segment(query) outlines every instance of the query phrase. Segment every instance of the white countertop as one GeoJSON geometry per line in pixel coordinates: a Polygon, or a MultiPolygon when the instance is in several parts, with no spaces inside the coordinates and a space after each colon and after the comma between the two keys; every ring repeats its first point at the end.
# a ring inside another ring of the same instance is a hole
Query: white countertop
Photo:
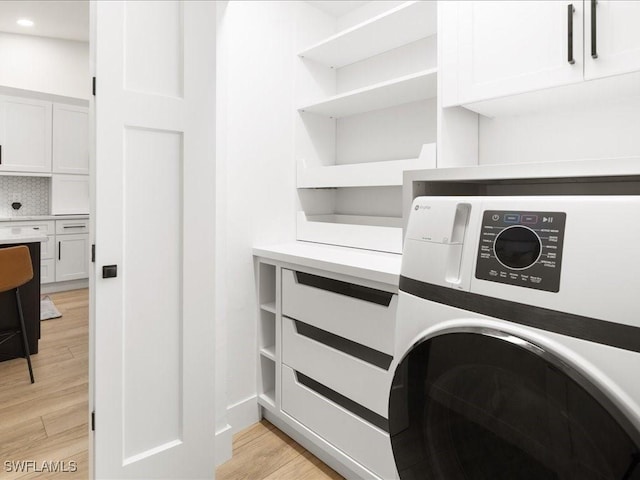
{"type": "Polygon", "coordinates": [[[253,255],[264,258],[314,268],[371,280],[391,285],[398,286],[401,267],[402,255],[308,242],[298,241],[278,245],[258,246],[253,248],[253,255]]]}
{"type": "Polygon", "coordinates": [[[404,172],[404,181],[405,185],[412,181],[475,181],[498,180],[556,178],[589,177],[621,177],[640,176],[640,158],[634,157],[603,160],[599,159],[593,160],[577,160],[536,163],[486,165],[463,167],[410,170],[404,172]]]}
{"type": "Polygon", "coordinates": [[[50,215],[26,216],[0,217],[0,222],[32,221],[40,221],[61,220],[65,220],[84,219],[89,218],[89,214],[82,214],[78,215],[50,215]]]}
{"type": "Polygon", "coordinates": [[[40,231],[30,227],[0,227],[0,244],[4,245],[11,244],[21,244],[39,242],[45,241],[48,237],[40,231]]]}

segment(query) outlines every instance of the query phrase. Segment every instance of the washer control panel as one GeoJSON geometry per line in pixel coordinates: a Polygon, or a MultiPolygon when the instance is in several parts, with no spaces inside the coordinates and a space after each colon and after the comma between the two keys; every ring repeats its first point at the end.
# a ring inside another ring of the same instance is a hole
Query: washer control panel
{"type": "Polygon", "coordinates": [[[552,292],[559,292],[566,212],[504,211],[490,210],[483,213],[482,224],[475,276],[480,279],[552,292]]]}

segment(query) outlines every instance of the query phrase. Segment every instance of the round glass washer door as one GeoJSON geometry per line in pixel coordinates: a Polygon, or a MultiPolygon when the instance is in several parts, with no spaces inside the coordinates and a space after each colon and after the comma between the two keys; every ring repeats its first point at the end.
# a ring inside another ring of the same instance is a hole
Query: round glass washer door
{"type": "Polygon", "coordinates": [[[443,334],[426,340],[409,353],[396,370],[390,399],[389,422],[393,453],[401,479],[464,480],[640,480],[640,464],[639,433],[611,402],[581,375],[547,353],[523,340],[499,332],[479,330],[443,334]]]}

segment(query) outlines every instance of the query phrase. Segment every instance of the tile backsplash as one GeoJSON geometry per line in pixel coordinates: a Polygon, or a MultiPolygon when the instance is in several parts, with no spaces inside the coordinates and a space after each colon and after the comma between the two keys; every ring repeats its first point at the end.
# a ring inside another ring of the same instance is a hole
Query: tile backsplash
{"type": "Polygon", "coordinates": [[[51,178],[41,177],[11,176],[0,176],[0,217],[14,217],[40,215],[49,215],[50,182],[51,178]],[[18,210],[14,210],[11,205],[14,201],[14,195],[18,202],[22,203],[22,207],[18,210]]]}

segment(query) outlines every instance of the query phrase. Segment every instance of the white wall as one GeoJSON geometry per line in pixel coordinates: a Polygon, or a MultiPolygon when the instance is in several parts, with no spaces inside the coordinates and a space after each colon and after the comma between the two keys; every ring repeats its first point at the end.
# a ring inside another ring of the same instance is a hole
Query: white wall
{"type": "Polygon", "coordinates": [[[293,154],[294,119],[297,114],[293,99],[298,28],[303,29],[306,12],[318,16],[317,10],[304,2],[233,1],[225,5],[219,35],[221,52],[219,58],[218,143],[217,150],[219,229],[217,249],[218,253],[218,338],[226,337],[218,343],[218,367],[226,365],[226,384],[218,383],[218,398],[226,397],[226,412],[217,408],[216,428],[220,432],[228,422],[234,432],[257,420],[256,383],[257,348],[256,337],[257,311],[252,252],[252,247],[295,240],[295,166],[293,154]]]}
{"type": "Polygon", "coordinates": [[[89,43],[0,32],[0,86],[29,90],[64,96],[88,99],[90,94],[89,57],[89,43]]]}
{"type": "Polygon", "coordinates": [[[479,164],[536,163],[569,160],[625,158],[640,156],[640,136],[637,131],[640,124],[640,101],[636,98],[622,101],[579,107],[575,106],[565,109],[526,115],[489,118],[479,115],[479,164]]]}

